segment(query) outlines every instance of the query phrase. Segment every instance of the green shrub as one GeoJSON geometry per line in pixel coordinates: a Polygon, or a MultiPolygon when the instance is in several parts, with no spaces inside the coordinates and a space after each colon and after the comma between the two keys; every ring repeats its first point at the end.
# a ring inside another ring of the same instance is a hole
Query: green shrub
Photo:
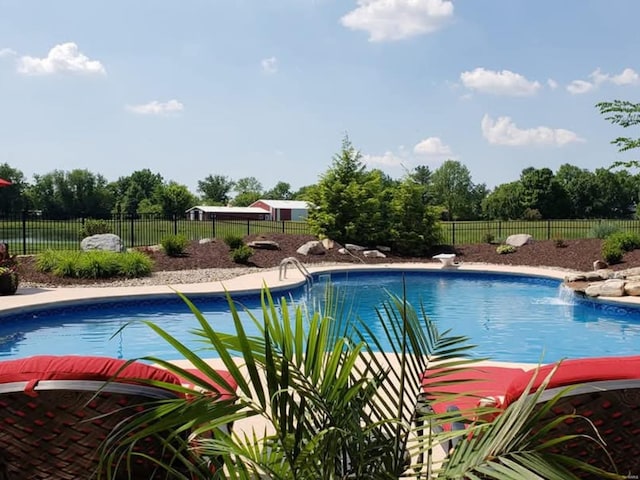
{"type": "Polygon", "coordinates": [[[516,247],[509,245],[500,245],[496,248],[496,252],[499,254],[506,254],[513,253],[517,251],[516,247]]]}
{"type": "Polygon", "coordinates": [[[556,248],[563,248],[567,247],[567,244],[565,240],[560,236],[554,236],[553,241],[554,244],[556,248]]]}
{"type": "Polygon", "coordinates": [[[78,256],[75,266],[75,276],[81,278],[108,278],[117,276],[118,270],[118,266],[117,253],[97,250],[87,251],[78,256]]]}
{"type": "Polygon", "coordinates": [[[225,239],[224,240],[225,244],[229,246],[229,247],[232,251],[237,249],[244,245],[244,241],[243,241],[242,237],[235,235],[228,235],[223,238],[225,239]]]}
{"type": "Polygon", "coordinates": [[[153,267],[153,260],[147,255],[142,252],[136,251],[132,251],[120,256],[118,267],[118,275],[127,278],[136,278],[150,275],[153,267]]]}
{"type": "Polygon", "coordinates": [[[523,213],[523,218],[524,220],[533,221],[541,220],[542,216],[539,210],[537,209],[527,208],[523,213]]]}
{"type": "Polygon", "coordinates": [[[36,269],[41,272],[50,273],[62,277],[87,278],[138,277],[148,275],[151,271],[153,263],[149,257],[139,252],[126,252],[122,253],[105,251],[90,251],[86,252],[76,251],[57,251],[49,250],[36,257],[36,269]]]}
{"type": "Polygon", "coordinates": [[[605,239],[605,243],[609,243],[613,245],[618,245],[623,252],[628,252],[640,248],[640,236],[634,233],[630,232],[624,232],[616,232],[610,235],[605,239]]]}
{"type": "Polygon", "coordinates": [[[615,233],[622,231],[618,226],[613,224],[607,223],[600,223],[592,228],[590,234],[589,233],[590,238],[604,239],[615,233]]]}
{"type": "Polygon", "coordinates": [[[492,232],[488,231],[482,235],[482,242],[485,243],[490,244],[494,242],[495,238],[494,234],[492,232]]]}
{"type": "Polygon", "coordinates": [[[36,256],[36,269],[46,273],[51,273],[57,276],[64,277],[76,277],[76,268],[81,252],[77,251],[61,251],[49,250],[36,256]]]}
{"type": "Polygon", "coordinates": [[[619,245],[611,243],[605,241],[602,245],[601,251],[602,259],[609,264],[613,264],[618,263],[623,259],[624,252],[619,245]]]}
{"type": "Polygon", "coordinates": [[[56,266],[59,262],[62,256],[67,255],[75,254],[78,252],[70,252],[57,250],[53,250],[49,249],[44,251],[36,256],[35,261],[35,266],[36,270],[43,272],[52,272],[56,266]]]}
{"type": "Polygon", "coordinates": [[[166,236],[161,240],[161,244],[166,254],[171,257],[180,256],[184,254],[188,243],[188,239],[182,233],[177,235],[170,235],[166,236]]]}
{"type": "Polygon", "coordinates": [[[236,248],[231,251],[231,258],[235,263],[246,264],[251,256],[252,256],[254,252],[252,248],[244,244],[243,243],[240,247],[236,248]]]}
{"type": "Polygon", "coordinates": [[[98,234],[112,233],[110,225],[104,220],[86,219],[84,224],[80,231],[80,238],[83,238],[98,234]]]}

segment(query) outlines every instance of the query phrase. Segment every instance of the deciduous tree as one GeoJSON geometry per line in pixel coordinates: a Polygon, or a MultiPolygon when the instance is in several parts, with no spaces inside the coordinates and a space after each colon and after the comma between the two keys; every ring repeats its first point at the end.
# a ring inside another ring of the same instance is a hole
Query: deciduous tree
{"type": "Polygon", "coordinates": [[[172,215],[183,216],[186,210],[195,205],[196,201],[195,197],[188,189],[185,185],[178,184],[177,182],[172,181],[158,188],[155,195],[158,203],[161,207],[163,215],[172,215]]]}
{"type": "Polygon", "coordinates": [[[548,168],[537,169],[530,167],[523,170],[520,177],[520,182],[522,186],[522,203],[525,210],[537,210],[543,218],[547,219],[554,218],[568,218],[570,210],[568,198],[566,192],[556,179],[552,171],[548,168]]]}
{"type": "Polygon", "coordinates": [[[523,188],[520,180],[508,183],[502,184],[496,187],[482,202],[482,208],[484,216],[489,219],[501,219],[505,220],[522,218],[524,210],[522,198],[523,194],[523,188]]]}
{"type": "MultiPolygon", "coordinates": [[[[634,103],[627,101],[619,100],[615,100],[611,102],[601,102],[595,105],[603,116],[609,121],[614,124],[619,125],[625,128],[638,125],[640,124],[640,103],[634,103]]],[[[622,137],[618,137],[610,142],[618,147],[619,152],[623,152],[634,149],[640,148],[640,138],[622,137]]],[[[619,166],[640,168],[640,161],[636,160],[629,161],[618,161],[613,164],[613,167],[619,166]]]]}
{"type": "Polygon", "coordinates": [[[9,164],[5,163],[0,165],[0,178],[11,181],[12,185],[0,188],[0,214],[5,215],[18,215],[23,209],[27,207],[27,197],[22,194],[27,191],[28,185],[25,180],[23,172],[17,169],[12,168],[9,164]]]}
{"type": "Polygon", "coordinates": [[[447,160],[440,167],[435,170],[431,176],[431,190],[435,204],[442,205],[445,209],[448,220],[467,219],[472,217],[474,197],[474,186],[468,168],[459,162],[454,160],[447,160]]]}
{"type": "Polygon", "coordinates": [[[198,182],[198,192],[201,193],[206,204],[213,205],[228,205],[230,198],[230,193],[236,183],[224,175],[209,175],[204,179],[198,182]]]}
{"type": "Polygon", "coordinates": [[[261,182],[255,177],[251,176],[242,178],[236,181],[235,186],[236,195],[231,203],[236,206],[248,206],[261,198],[263,194],[263,188],[261,182]]]}
{"type": "Polygon", "coordinates": [[[153,198],[157,189],[162,186],[164,181],[162,175],[153,172],[149,169],[135,170],[131,175],[121,177],[109,186],[114,191],[116,198],[120,199],[116,207],[119,207],[119,211],[126,214],[133,215],[138,213],[140,203],[145,199],[149,202],[153,203],[153,198]]]}
{"type": "Polygon", "coordinates": [[[267,199],[282,200],[287,200],[292,199],[293,195],[291,191],[291,185],[286,182],[280,181],[270,190],[264,193],[263,197],[267,199]]]}
{"type": "Polygon", "coordinates": [[[42,176],[34,175],[35,182],[31,192],[36,208],[41,209],[46,216],[57,218],[80,217],[103,218],[109,216],[114,204],[114,197],[107,187],[107,181],[102,175],[93,173],[83,169],[76,169],[69,172],[59,170],[55,170],[42,176]]]}

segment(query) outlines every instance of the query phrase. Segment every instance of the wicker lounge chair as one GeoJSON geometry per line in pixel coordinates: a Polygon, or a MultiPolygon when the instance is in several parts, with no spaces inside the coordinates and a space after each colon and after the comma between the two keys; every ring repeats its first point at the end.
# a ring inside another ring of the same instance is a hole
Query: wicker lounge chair
{"type": "MultiPolygon", "coordinates": [[[[640,470],[640,369],[640,356],[564,360],[560,363],[549,384],[538,400],[541,405],[571,385],[575,387],[564,393],[543,421],[549,420],[556,416],[572,414],[582,416],[589,421],[576,419],[560,423],[551,434],[556,437],[569,434],[582,434],[593,435],[593,427],[597,427],[598,432],[606,446],[606,452],[591,441],[580,438],[561,444],[557,452],[580,460],[608,471],[615,467],[620,474],[637,474],[640,470]]],[[[443,389],[436,383],[444,377],[425,375],[423,382],[423,399],[434,412],[441,413],[456,407],[462,411],[477,405],[483,400],[489,400],[498,408],[505,409],[525,392],[533,377],[532,391],[536,390],[557,365],[551,364],[537,369],[525,371],[519,368],[489,367],[475,367],[470,370],[457,372],[446,378],[469,379],[473,381],[454,384],[443,389]],[[474,396],[454,398],[450,395],[473,391],[474,396]]]]}
{"type": "MultiPolygon", "coordinates": [[[[180,393],[144,381],[161,382],[181,386],[181,380],[169,372],[146,364],[132,363],[123,368],[126,361],[100,357],[64,356],[37,356],[24,359],[0,362],[0,404],[2,415],[0,422],[0,479],[94,479],[98,472],[100,446],[114,428],[132,416],[149,407],[154,401],[179,397],[180,393]]],[[[115,478],[166,478],[154,472],[154,462],[145,459],[145,455],[154,458],[167,458],[159,439],[150,438],[135,446],[143,455],[135,457],[128,465],[124,462],[116,467],[115,478]]],[[[233,401],[236,385],[226,372],[219,372],[232,389],[220,388],[221,397],[215,398],[233,401]]]]}

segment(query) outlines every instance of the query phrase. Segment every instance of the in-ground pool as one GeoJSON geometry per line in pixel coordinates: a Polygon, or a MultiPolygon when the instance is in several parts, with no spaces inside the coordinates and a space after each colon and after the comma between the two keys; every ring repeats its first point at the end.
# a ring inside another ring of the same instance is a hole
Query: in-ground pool
{"type": "MultiPolygon", "coordinates": [[[[439,270],[435,271],[392,271],[376,272],[356,271],[315,275],[313,285],[276,293],[276,297],[286,296],[309,305],[322,299],[328,280],[342,292],[348,310],[365,318],[374,317],[374,309],[387,299],[387,291],[401,294],[404,277],[410,302],[417,307],[421,304],[442,330],[451,329],[455,335],[467,335],[476,346],[475,355],[503,361],[546,362],[567,358],[639,354],[640,350],[640,309],[581,299],[563,290],[558,280],[523,276],[439,270]]],[[[190,331],[197,326],[194,316],[177,296],[56,308],[0,317],[0,358],[16,358],[39,354],[89,354],[131,358],[148,355],[171,359],[179,358],[178,354],[151,330],[135,320],[149,320],[155,322],[193,348],[201,347],[190,331]],[[114,336],[128,321],[133,323],[114,336]]],[[[232,326],[226,300],[219,296],[191,295],[190,297],[217,330],[231,332],[232,326]]],[[[259,306],[259,296],[233,296],[240,303],[257,313],[259,306]]],[[[216,352],[203,352],[203,356],[214,357],[216,352]]]]}

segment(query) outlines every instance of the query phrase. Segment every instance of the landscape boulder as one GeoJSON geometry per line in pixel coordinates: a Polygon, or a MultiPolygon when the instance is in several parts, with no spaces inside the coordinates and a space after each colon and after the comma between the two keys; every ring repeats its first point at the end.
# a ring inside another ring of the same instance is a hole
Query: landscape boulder
{"type": "Polygon", "coordinates": [[[347,243],[344,247],[348,250],[351,251],[364,251],[365,249],[365,247],[359,245],[347,243]]]}
{"type": "Polygon", "coordinates": [[[297,253],[303,255],[322,255],[326,253],[325,249],[320,241],[309,241],[297,249],[297,253]]]}
{"type": "Polygon", "coordinates": [[[326,250],[330,250],[334,248],[335,244],[334,240],[333,240],[329,238],[323,238],[322,240],[322,244],[326,250]]]}
{"type": "Polygon", "coordinates": [[[256,240],[248,243],[247,245],[252,248],[256,249],[275,250],[280,250],[280,246],[277,242],[269,240],[256,240]]]}
{"type": "Polygon", "coordinates": [[[105,251],[122,252],[124,247],[123,243],[120,237],[117,235],[108,233],[110,234],[98,234],[87,237],[82,240],[80,246],[82,251],[98,250],[105,251]]]}
{"type": "Polygon", "coordinates": [[[385,254],[377,250],[366,250],[364,251],[363,252],[363,256],[369,258],[386,258],[385,254]]]}
{"type": "Polygon", "coordinates": [[[533,242],[533,237],[528,234],[515,234],[510,236],[505,240],[505,244],[515,247],[519,247],[533,242]]]}
{"type": "Polygon", "coordinates": [[[608,268],[608,264],[605,262],[601,260],[596,260],[595,262],[594,260],[593,267],[594,271],[600,270],[608,268]]]}
{"type": "Polygon", "coordinates": [[[625,284],[624,289],[624,293],[629,296],[640,296],[640,281],[627,281],[625,284]]]}
{"type": "Polygon", "coordinates": [[[620,297],[625,295],[625,281],[620,279],[608,279],[603,282],[595,283],[588,286],[585,291],[585,295],[592,297],[604,296],[607,297],[620,297]]]}
{"type": "Polygon", "coordinates": [[[640,275],[640,267],[634,267],[628,269],[616,272],[615,271],[614,278],[630,279],[634,277],[639,277],[640,275]]]}

